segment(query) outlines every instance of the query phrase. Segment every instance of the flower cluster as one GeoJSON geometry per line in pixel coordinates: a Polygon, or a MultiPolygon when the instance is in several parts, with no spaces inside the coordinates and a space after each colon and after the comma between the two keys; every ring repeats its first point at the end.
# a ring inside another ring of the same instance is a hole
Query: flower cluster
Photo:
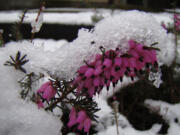
{"type": "Polygon", "coordinates": [[[179,31],[180,29],[180,18],[178,14],[174,14],[175,27],[176,31],[179,31]]]}
{"type": "MultiPolygon", "coordinates": [[[[53,82],[49,81],[45,83],[37,90],[37,94],[38,94],[43,98],[41,99],[46,99],[44,100],[50,101],[50,99],[54,97],[56,93],[56,90],[53,88],[52,83],[53,82]]],[[[43,107],[43,103],[42,102],[40,99],[38,99],[37,104],[38,104],[38,108],[39,108],[43,107]]]]}
{"type": "Polygon", "coordinates": [[[82,130],[84,127],[84,132],[87,132],[88,133],[91,126],[91,120],[88,116],[84,110],[82,110],[77,113],[74,107],[72,107],[69,117],[68,127],[72,127],[74,125],[78,124],[78,130],[82,130]]]}
{"type": "Polygon", "coordinates": [[[77,94],[82,93],[88,93],[88,96],[91,97],[97,93],[100,93],[103,87],[106,86],[108,90],[111,83],[112,83],[114,88],[120,79],[121,82],[122,80],[125,75],[132,78],[132,80],[136,77],[138,73],[144,69],[144,67],[145,67],[149,68],[151,64],[152,66],[157,67],[157,60],[155,48],[151,47],[144,46],[143,44],[135,42],[133,39],[128,42],[129,46],[129,50],[126,54],[122,54],[120,50],[118,48],[115,50],[101,51],[104,53],[102,54],[97,54],[94,61],[92,62],[86,62],[86,65],[81,66],[77,72],[77,76],[73,82],[73,83],[77,88],[77,94]]]}

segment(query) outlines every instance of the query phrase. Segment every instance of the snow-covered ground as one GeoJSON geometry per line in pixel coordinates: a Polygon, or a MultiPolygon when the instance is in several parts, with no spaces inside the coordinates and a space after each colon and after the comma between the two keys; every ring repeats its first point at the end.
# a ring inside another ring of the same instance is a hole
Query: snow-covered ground
{"type": "MultiPolygon", "coordinates": [[[[79,25],[80,24],[88,25],[92,25],[95,23],[92,21],[92,17],[95,15],[100,15],[103,17],[107,17],[113,15],[119,14],[125,10],[117,10],[99,9],[74,9],[70,8],[58,9],[53,9],[49,8],[51,9],[46,9],[44,15],[44,23],[57,24],[75,24],[79,25]],[[68,11],[72,11],[73,12],[68,12],[68,11]]],[[[0,23],[13,23],[19,21],[19,17],[22,15],[22,11],[1,11],[0,14],[0,23]]],[[[151,14],[156,18],[158,22],[160,22],[164,21],[165,23],[172,22],[172,14],[170,13],[149,13],[151,14]]],[[[31,23],[36,18],[37,14],[37,10],[31,10],[26,13],[26,17],[25,18],[24,23],[31,23]]]]}
{"type": "MultiPolygon", "coordinates": [[[[157,40],[159,43],[159,48],[162,48],[162,52],[157,55],[161,62],[167,64],[171,63],[174,56],[172,46],[173,48],[172,42],[167,42],[172,36],[166,36],[166,31],[160,28],[160,24],[163,20],[165,23],[172,22],[172,14],[168,13],[149,13],[146,17],[146,14],[135,11],[130,14],[125,11],[117,10],[113,11],[107,10],[101,10],[97,12],[105,17],[110,17],[112,14],[116,16],[110,20],[106,20],[96,25],[95,31],[92,33],[86,30],[81,30],[76,40],[70,43],[64,40],[55,41],[51,39],[47,40],[39,39],[35,39],[32,44],[28,41],[10,42],[4,48],[0,48],[0,79],[1,77],[0,86],[0,135],[32,135],[30,134],[39,135],[61,135],[60,131],[62,124],[57,117],[50,113],[37,108],[37,106],[33,103],[22,100],[19,95],[20,88],[17,82],[17,80],[23,77],[23,74],[19,72],[14,72],[13,68],[4,66],[5,61],[9,59],[9,54],[14,56],[17,50],[21,50],[23,54],[27,54],[27,56],[30,61],[25,67],[28,71],[39,72],[43,72],[43,68],[49,71],[56,71],[58,75],[63,75],[68,78],[74,76],[74,73],[81,64],[83,60],[99,52],[98,45],[94,47],[88,47],[93,38],[97,44],[103,44],[105,48],[115,48],[117,44],[122,43],[122,48],[125,46],[124,39],[136,38],[139,42],[142,40],[149,45],[157,40]],[[141,22],[141,18],[144,25],[143,27],[140,22],[139,25],[130,21],[136,21],[141,22]],[[153,15],[158,23],[157,23],[150,19],[153,15]],[[114,23],[118,20],[125,20],[125,22],[114,23]],[[113,23],[113,27],[107,27],[107,29],[102,29],[113,23]],[[149,32],[147,27],[153,27],[149,32]],[[122,26],[123,30],[121,30],[118,26],[122,26]],[[122,14],[120,18],[116,15],[122,14]],[[146,39],[148,36],[151,40],[146,39]],[[121,32],[117,32],[118,29],[121,32]],[[160,30],[157,33],[156,30],[160,30]],[[168,39],[164,39],[165,36],[168,39]]],[[[157,111],[170,125],[167,135],[180,135],[180,123],[173,120],[176,119],[180,120],[180,104],[172,105],[159,101],[147,100],[145,103],[149,108],[157,111]]],[[[115,123],[113,124],[113,119],[111,115],[112,110],[106,103],[107,96],[111,96],[113,92],[113,87],[107,95],[106,89],[98,96],[95,99],[101,109],[97,114],[100,118],[100,122],[97,126],[98,131],[98,135],[103,135],[116,134],[116,127],[115,123]]],[[[75,13],[44,13],[44,23],[87,24],[93,24],[91,16],[92,17],[96,11],[92,10],[75,13]]],[[[119,129],[120,135],[157,135],[162,125],[154,124],[150,130],[142,131],[135,130],[125,117],[122,114],[118,114],[119,129]]],[[[11,23],[17,21],[22,12],[20,11],[12,11],[10,12],[0,12],[0,23],[11,23]]],[[[25,22],[30,23],[36,17],[37,13],[28,13],[25,22]]],[[[116,87],[121,87],[131,83],[128,78],[123,80],[123,84],[120,84],[116,87]]],[[[39,86],[34,87],[36,90],[39,86]]]]}

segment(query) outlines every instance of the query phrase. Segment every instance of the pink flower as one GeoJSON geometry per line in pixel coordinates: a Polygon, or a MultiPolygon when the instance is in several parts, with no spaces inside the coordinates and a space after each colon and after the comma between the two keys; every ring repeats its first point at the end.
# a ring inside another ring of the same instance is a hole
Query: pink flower
{"type": "Polygon", "coordinates": [[[40,100],[37,101],[38,107],[38,109],[43,108],[44,108],[44,105],[42,101],[40,100]]]}
{"type": "Polygon", "coordinates": [[[69,126],[67,127],[72,127],[73,125],[78,124],[78,130],[82,130],[84,127],[84,132],[87,132],[88,133],[91,126],[91,120],[88,116],[84,110],[82,110],[77,113],[74,107],[72,107],[69,117],[69,121],[67,125],[69,126]]]}
{"type": "Polygon", "coordinates": [[[129,40],[128,43],[130,47],[130,49],[134,49],[136,46],[136,44],[134,40],[129,40]]]}
{"type": "Polygon", "coordinates": [[[84,125],[84,131],[88,133],[91,126],[91,120],[88,118],[86,118],[84,122],[85,127],[84,125]]]}
{"type": "Polygon", "coordinates": [[[87,117],[85,111],[82,111],[78,112],[78,118],[77,116],[76,122],[79,123],[83,122],[86,118],[87,117]]]}
{"type": "Polygon", "coordinates": [[[45,89],[50,85],[51,85],[51,82],[49,81],[47,82],[42,85],[41,86],[37,91],[37,93],[41,93],[44,92],[45,89]]]}
{"type": "Polygon", "coordinates": [[[88,68],[88,66],[86,65],[82,66],[81,66],[79,70],[77,71],[82,74],[86,72],[88,68]]]}
{"type": "Polygon", "coordinates": [[[77,115],[76,111],[74,107],[72,107],[69,117],[69,121],[67,125],[69,126],[67,127],[71,127],[77,123],[76,120],[77,115]]]}
{"type": "Polygon", "coordinates": [[[95,87],[100,85],[100,77],[96,77],[93,82],[93,84],[95,87]]]}
{"type": "Polygon", "coordinates": [[[92,76],[94,73],[94,69],[92,68],[88,68],[86,72],[85,71],[85,76],[88,78],[92,76]]]}
{"type": "Polygon", "coordinates": [[[112,60],[108,59],[105,59],[103,63],[103,64],[106,68],[110,68],[112,64],[112,60]]]}
{"type": "Polygon", "coordinates": [[[122,63],[122,58],[120,57],[116,57],[115,60],[114,64],[115,66],[119,66],[120,67],[122,63]]]}
{"type": "Polygon", "coordinates": [[[95,89],[92,85],[92,87],[88,89],[88,93],[91,98],[92,98],[95,92],[95,89]]]}
{"type": "Polygon", "coordinates": [[[37,90],[37,93],[42,94],[42,98],[46,99],[48,101],[55,96],[56,92],[56,91],[53,87],[51,82],[49,81],[45,83],[37,90]]]}
{"type": "Polygon", "coordinates": [[[102,54],[97,54],[94,61],[87,63],[79,68],[77,77],[75,79],[73,83],[78,86],[77,87],[77,93],[79,94],[82,90],[83,88],[83,94],[85,89],[90,98],[91,97],[97,93],[100,93],[103,87],[106,86],[108,91],[111,82],[115,88],[118,81],[118,80],[122,81],[122,80],[125,75],[132,78],[136,77],[136,73],[139,71],[147,69],[148,68],[143,68],[147,65],[150,65],[155,66],[157,62],[156,52],[153,48],[147,47],[140,43],[138,43],[133,40],[129,40],[128,45],[129,43],[129,50],[124,54],[121,53],[121,50],[118,49],[114,50],[109,50],[107,51],[102,54]]]}
{"type": "Polygon", "coordinates": [[[100,65],[97,67],[96,68],[94,72],[95,77],[96,76],[102,73],[103,69],[102,71],[102,66],[100,65]]]}

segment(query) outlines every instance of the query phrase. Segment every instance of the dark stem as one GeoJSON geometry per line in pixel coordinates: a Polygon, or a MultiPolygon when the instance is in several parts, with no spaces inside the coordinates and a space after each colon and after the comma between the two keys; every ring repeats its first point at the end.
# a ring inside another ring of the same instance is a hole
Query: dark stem
{"type": "MultiPolygon", "coordinates": [[[[42,2],[40,8],[38,12],[38,14],[35,20],[36,24],[38,22],[39,18],[40,15],[43,10],[44,5],[45,7],[45,2],[42,2]]],[[[31,34],[31,44],[32,42],[32,41],[34,38],[35,33],[33,31],[31,34]]],[[[32,29],[34,29],[32,30],[36,29],[36,27],[35,25],[32,29]]]]}
{"type": "Polygon", "coordinates": [[[67,89],[67,92],[64,92],[61,97],[56,100],[58,101],[56,101],[51,104],[49,104],[51,105],[44,109],[47,110],[51,110],[59,103],[63,101],[63,99],[65,99],[67,95],[71,93],[71,92],[75,90],[75,87],[71,87],[68,91],[67,89]]]}
{"type": "Polygon", "coordinates": [[[21,19],[17,26],[16,31],[16,41],[20,40],[19,39],[19,30],[24,20],[26,12],[27,12],[27,8],[25,11],[24,9],[23,15],[22,13],[21,19]]]}

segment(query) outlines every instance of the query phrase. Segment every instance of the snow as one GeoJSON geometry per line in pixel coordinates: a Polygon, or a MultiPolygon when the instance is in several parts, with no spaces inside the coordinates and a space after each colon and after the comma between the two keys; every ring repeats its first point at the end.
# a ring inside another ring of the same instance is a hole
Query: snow
{"type": "MultiPolygon", "coordinates": [[[[119,135],[156,135],[159,130],[161,126],[159,125],[155,125],[148,131],[138,131],[131,127],[127,127],[123,128],[119,127],[119,133],[120,131],[119,135]]],[[[99,133],[97,134],[100,135],[104,135],[115,134],[113,135],[117,134],[116,131],[116,126],[112,126],[110,127],[106,130],[99,133]]]]}
{"type": "Polygon", "coordinates": [[[167,25],[169,23],[173,23],[173,14],[171,13],[162,12],[160,13],[149,13],[154,16],[157,21],[161,24],[163,22],[165,22],[163,23],[167,25]]]}
{"type": "MultiPolygon", "coordinates": [[[[122,10],[118,10],[100,9],[87,9],[69,8],[47,8],[43,14],[44,14],[44,18],[43,22],[45,23],[52,24],[74,24],[81,25],[79,24],[90,25],[94,25],[94,21],[93,23],[92,18],[95,14],[100,15],[105,18],[110,16],[113,15],[117,15],[124,11],[122,10]]],[[[22,15],[22,11],[18,10],[14,11],[1,11],[0,14],[0,23],[12,23],[17,22],[19,21],[19,17],[22,15]]],[[[150,14],[155,17],[155,18],[159,23],[163,22],[166,24],[170,22],[172,22],[172,13],[167,13],[161,12],[163,13],[148,13],[150,14]]],[[[24,22],[25,23],[31,23],[37,16],[37,10],[29,10],[26,14],[26,16],[24,22]]]]}
{"type": "Polygon", "coordinates": [[[31,23],[32,31],[30,32],[35,33],[39,32],[41,27],[43,23],[43,13],[41,12],[38,17],[39,18],[35,18],[38,20],[33,20],[31,23]]]}
{"type": "MultiPolygon", "coordinates": [[[[110,13],[109,11],[105,13],[106,18],[96,24],[94,30],[90,31],[85,29],[80,30],[77,39],[70,43],[65,40],[56,41],[50,39],[48,40],[36,39],[31,43],[25,40],[18,42],[12,42],[5,44],[6,47],[0,48],[0,79],[1,77],[0,86],[1,93],[0,96],[0,135],[29,135],[33,134],[38,135],[56,135],[61,134],[60,131],[62,124],[56,116],[49,112],[45,112],[43,109],[38,110],[36,104],[22,100],[19,95],[20,89],[17,80],[22,78],[23,74],[18,71],[15,73],[13,68],[4,66],[5,61],[9,59],[9,55],[15,56],[16,52],[19,50],[23,54],[27,54],[27,57],[30,61],[24,66],[27,70],[27,72],[44,73],[48,71],[52,71],[52,74],[55,74],[62,78],[69,79],[73,78],[76,74],[77,69],[82,65],[84,60],[89,60],[93,59],[95,54],[100,53],[99,46],[102,46],[106,49],[114,49],[119,46],[124,54],[128,49],[127,44],[127,40],[132,39],[145,44],[149,46],[153,43],[158,42],[157,47],[162,50],[158,53],[158,61],[162,64],[170,65],[174,57],[174,51],[173,35],[168,35],[164,29],[160,25],[161,20],[169,21],[171,17],[170,14],[157,14],[134,11],[114,11],[113,15],[109,17],[110,13]],[[93,40],[95,43],[91,44],[93,40]]],[[[125,77],[123,82],[118,84],[117,88],[115,89],[111,86],[108,94],[104,87],[101,94],[96,96],[95,99],[101,109],[97,114],[99,117],[99,124],[96,123],[99,131],[98,135],[102,135],[116,134],[116,127],[112,113],[112,109],[107,104],[106,99],[121,87],[128,85],[130,82],[134,83],[125,77]]],[[[179,122],[175,124],[174,119],[176,118],[180,119],[179,106],[180,104],[173,105],[160,101],[147,100],[144,104],[155,110],[157,110],[170,125],[168,132],[168,135],[178,135],[180,131],[179,122]]],[[[83,13],[44,13],[44,22],[47,23],[85,24],[92,24],[91,16],[95,14],[90,11],[83,13]]],[[[118,113],[119,119],[118,117],[120,135],[157,135],[162,125],[155,124],[148,131],[141,131],[135,130],[124,116],[118,113]]],[[[13,22],[18,20],[18,16],[21,15],[21,12],[0,12],[0,22],[13,22]]],[[[37,14],[33,13],[27,13],[26,23],[31,22],[33,17],[35,18],[37,14]]],[[[40,84],[38,86],[34,86],[33,89],[37,89],[40,84]]],[[[160,72],[157,78],[160,79],[160,72]]]]}
{"type": "MultiPolygon", "coordinates": [[[[98,116],[99,116],[99,122],[96,129],[99,131],[97,135],[102,135],[117,134],[116,130],[117,131],[115,122],[114,117],[112,113],[112,109],[108,106],[106,100],[104,100],[104,98],[101,94],[95,98],[95,100],[98,104],[101,109],[100,111],[95,114],[98,116]]],[[[158,124],[154,124],[151,129],[145,131],[141,131],[135,130],[125,117],[121,114],[118,113],[118,127],[120,134],[118,135],[157,135],[157,134],[161,127],[162,126],[158,124]]],[[[109,90],[112,91],[112,89],[109,90]]]]}
{"type": "Polygon", "coordinates": [[[155,73],[151,72],[149,74],[149,78],[147,78],[151,81],[153,81],[153,85],[157,87],[158,89],[160,86],[160,85],[162,82],[161,78],[162,74],[161,70],[159,68],[159,71],[155,73]]]}
{"type": "Polygon", "coordinates": [[[180,125],[179,127],[180,123],[179,121],[180,119],[180,112],[179,107],[180,109],[180,104],[171,104],[161,101],[157,101],[148,99],[148,100],[145,101],[145,104],[150,110],[155,112],[159,114],[163,117],[164,120],[166,120],[170,126],[168,130],[168,135],[179,135],[180,133],[180,125]],[[177,122],[175,122],[175,119],[177,119],[177,122]]]}
{"type": "Polygon", "coordinates": [[[57,49],[64,45],[67,45],[68,43],[68,41],[64,39],[59,40],[47,39],[39,39],[37,38],[33,40],[33,45],[39,47],[43,47],[45,52],[49,52],[47,51],[53,52],[57,49]]]}
{"type": "Polygon", "coordinates": [[[0,64],[0,73],[1,71],[0,78],[1,78],[0,85],[1,94],[0,95],[0,125],[0,134],[3,135],[33,135],[31,134],[40,135],[59,135],[59,131],[62,125],[58,119],[49,112],[45,112],[44,110],[40,110],[38,109],[36,104],[29,102],[27,102],[21,99],[19,93],[21,88],[20,88],[18,82],[17,84],[18,79],[23,77],[23,74],[19,72],[14,72],[14,69],[9,67],[5,67],[4,65],[5,61],[9,59],[9,53],[14,56],[15,52],[16,51],[5,49],[7,48],[0,48],[0,57],[1,55],[0,64]]]}
{"type": "Polygon", "coordinates": [[[169,41],[169,37],[166,32],[153,17],[153,16],[148,14],[144,12],[134,11],[129,11],[127,12],[122,12],[121,14],[108,17],[104,19],[95,25],[94,31],[85,30],[87,29],[82,29],[79,31],[78,38],[69,44],[68,51],[68,56],[63,55],[67,58],[62,62],[65,63],[68,61],[69,64],[68,67],[64,67],[67,64],[60,64],[64,66],[62,70],[64,69],[69,70],[75,73],[80,66],[82,65],[84,60],[91,60],[96,53],[101,53],[99,47],[102,46],[107,50],[112,49],[116,49],[118,46],[124,54],[128,49],[127,41],[131,39],[149,46],[157,41],[159,45],[155,46],[161,49],[161,50],[158,54],[159,63],[164,64],[170,65],[174,57],[174,51],[173,44],[169,41]],[[72,57],[78,58],[80,59],[72,59],[72,57]],[[92,41],[95,44],[91,44],[92,41]],[[81,52],[78,51],[81,50],[81,52]]]}
{"type": "MultiPolygon", "coordinates": [[[[93,23],[91,19],[91,18],[94,13],[92,12],[83,12],[81,13],[42,13],[44,14],[43,18],[44,18],[43,22],[46,23],[53,24],[51,23],[64,24],[80,24],[91,25],[93,23]]],[[[2,11],[4,12],[0,12],[0,23],[11,23],[18,22],[19,20],[19,16],[21,16],[22,12],[20,11],[2,11]]],[[[31,23],[37,17],[37,13],[35,13],[29,12],[31,13],[27,13],[25,19],[24,18],[24,23],[31,23]]]]}

